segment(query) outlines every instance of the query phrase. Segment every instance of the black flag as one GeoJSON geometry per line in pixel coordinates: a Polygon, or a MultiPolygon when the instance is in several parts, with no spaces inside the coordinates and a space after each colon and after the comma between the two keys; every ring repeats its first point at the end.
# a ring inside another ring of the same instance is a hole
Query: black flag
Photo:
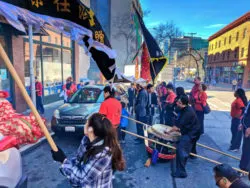
{"type": "MultiPolygon", "coordinates": [[[[83,27],[92,31],[94,41],[93,46],[89,50],[92,54],[93,59],[95,60],[100,70],[106,79],[109,80],[113,78],[115,73],[115,61],[114,56],[112,53],[110,42],[95,15],[93,11],[78,0],[2,0],[5,2],[10,3],[21,8],[24,8],[32,12],[57,18],[68,20],[73,22],[83,27]]],[[[90,46],[90,41],[84,40],[86,46],[90,46]]]]}
{"type": "Polygon", "coordinates": [[[150,65],[151,63],[150,69],[151,77],[154,82],[156,78],[161,71],[164,67],[167,61],[167,59],[163,54],[159,46],[154,38],[151,34],[146,27],[142,18],[136,8],[134,7],[136,13],[138,18],[143,35],[150,55],[150,65]]]}

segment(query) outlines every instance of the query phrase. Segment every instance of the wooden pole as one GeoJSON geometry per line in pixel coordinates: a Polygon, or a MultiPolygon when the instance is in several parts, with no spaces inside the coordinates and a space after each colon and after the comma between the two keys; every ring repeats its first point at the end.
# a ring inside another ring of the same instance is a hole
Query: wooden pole
{"type": "Polygon", "coordinates": [[[210,150],[221,154],[232,158],[240,161],[241,159],[232,155],[228,154],[213,148],[207,146],[199,143],[197,143],[197,145],[205,148],[210,150]]]}
{"type": "Polygon", "coordinates": [[[10,60],[2,46],[0,42],[0,55],[2,58],[6,66],[12,77],[16,83],[20,90],[22,95],[30,108],[36,119],[38,123],[49,143],[53,151],[58,151],[58,149],[48,130],[45,125],[37,110],[29,96],[23,84],[15,70],[10,60]]]}
{"type": "MultiPolygon", "coordinates": [[[[125,133],[129,134],[138,138],[150,141],[157,144],[167,147],[171,149],[172,149],[176,150],[177,149],[173,146],[166,144],[160,142],[146,137],[142,136],[139,135],[125,130],[120,130],[123,131],[125,133]]],[[[190,153],[190,155],[195,157],[200,158],[204,160],[208,161],[217,165],[221,164],[223,164],[215,160],[210,159],[206,157],[201,156],[193,153],[190,153]]],[[[233,169],[245,175],[248,175],[249,173],[240,169],[236,168],[233,167],[233,169]]]]}
{"type": "MultiPolygon", "coordinates": [[[[229,157],[240,161],[240,158],[234,156],[223,152],[213,148],[207,146],[199,143],[197,143],[198,146],[203,147],[210,150],[221,154],[229,157]]],[[[128,117],[124,116],[121,117],[126,118],[130,120],[145,126],[147,127],[150,126],[144,123],[128,117]]]]}

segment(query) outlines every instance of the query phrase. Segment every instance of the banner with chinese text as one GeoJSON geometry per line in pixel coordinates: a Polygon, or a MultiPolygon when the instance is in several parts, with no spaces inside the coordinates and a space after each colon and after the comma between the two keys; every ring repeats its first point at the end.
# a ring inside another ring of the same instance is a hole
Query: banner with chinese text
{"type": "Polygon", "coordinates": [[[158,75],[164,67],[167,61],[167,59],[163,54],[159,46],[154,38],[151,34],[146,27],[142,18],[137,10],[135,9],[136,14],[139,20],[140,25],[147,48],[149,52],[150,58],[150,71],[152,80],[153,80],[154,82],[158,75]]]}
{"type": "Polygon", "coordinates": [[[75,23],[83,27],[92,31],[92,38],[88,37],[87,36],[87,40],[84,40],[86,46],[90,48],[89,50],[91,53],[93,58],[96,62],[99,68],[106,79],[109,80],[113,78],[115,71],[115,61],[114,56],[111,51],[111,46],[108,38],[101,26],[94,13],[91,9],[87,7],[78,0],[22,0],[24,1],[18,0],[3,0],[1,1],[9,3],[18,7],[26,9],[34,13],[40,14],[70,21],[75,23]]]}

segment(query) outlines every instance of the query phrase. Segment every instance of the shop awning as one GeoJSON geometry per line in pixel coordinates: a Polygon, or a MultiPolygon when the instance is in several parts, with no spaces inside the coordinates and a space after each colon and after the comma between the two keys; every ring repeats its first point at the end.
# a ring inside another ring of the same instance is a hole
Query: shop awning
{"type": "Polygon", "coordinates": [[[109,80],[114,77],[116,67],[115,62],[116,55],[115,51],[111,49],[111,46],[104,31],[103,30],[99,22],[95,16],[92,10],[88,8],[79,1],[68,1],[66,12],[62,12],[65,8],[62,3],[66,1],[36,1],[31,0],[23,1],[11,0],[5,1],[9,3],[6,3],[0,0],[0,16],[2,16],[1,20],[6,22],[11,25],[18,30],[24,32],[22,33],[27,33],[27,26],[32,25],[34,29],[35,33],[41,31],[41,28],[45,28],[49,25],[59,32],[63,33],[70,36],[72,40],[76,41],[85,48],[85,50],[96,62],[100,70],[106,79],[109,80]],[[82,13],[79,19],[79,13],[82,13]],[[33,3],[37,2],[37,4],[33,3]]]}

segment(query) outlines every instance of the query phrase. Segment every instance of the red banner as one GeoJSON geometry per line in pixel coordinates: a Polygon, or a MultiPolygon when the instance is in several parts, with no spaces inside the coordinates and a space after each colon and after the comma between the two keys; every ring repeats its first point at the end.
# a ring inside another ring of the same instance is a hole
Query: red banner
{"type": "Polygon", "coordinates": [[[143,46],[143,48],[141,60],[141,78],[142,78],[148,81],[151,81],[150,68],[150,56],[146,45],[144,41],[143,46]]]}

